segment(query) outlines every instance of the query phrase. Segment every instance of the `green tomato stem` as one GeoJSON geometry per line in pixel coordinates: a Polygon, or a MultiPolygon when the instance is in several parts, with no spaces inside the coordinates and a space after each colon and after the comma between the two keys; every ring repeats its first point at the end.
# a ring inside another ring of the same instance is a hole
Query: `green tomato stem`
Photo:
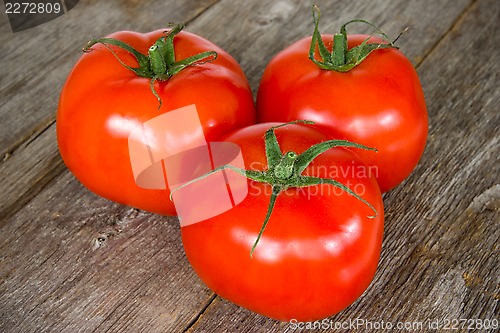
{"type": "Polygon", "coordinates": [[[347,35],[341,34],[335,34],[333,39],[334,41],[332,52],[332,61],[334,66],[339,67],[345,65],[346,61],[346,56],[348,48],[347,43],[347,35]]]}
{"type": "Polygon", "coordinates": [[[161,75],[166,73],[167,69],[166,63],[159,46],[156,42],[154,45],[149,48],[148,53],[151,65],[152,70],[155,75],[161,75]]]}
{"type": "Polygon", "coordinates": [[[320,12],[317,6],[313,4],[312,15],[313,13],[314,30],[309,51],[309,59],[320,68],[326,70],[330,70],[340,72],[348,72],[360,64],[375,50],[390,48],[398,48],[393,44],[399,37],[392,41],[390,41],[386,34],[379,28],[368,21],[359,19],[352,20],[342,25],[339,32],[333,36],[333,45],[331,53],[326,46],[319,31],[320,12]],[[367,43],[373,35],[371,35],[359,45],[348,50],[347,37],[347,32],[346,27],[352,23],[363,23],[375,29],[384,41],[384,43],[367,43]],[[314,57],[317,49],[319,52],[319,60],[314,57]]]}

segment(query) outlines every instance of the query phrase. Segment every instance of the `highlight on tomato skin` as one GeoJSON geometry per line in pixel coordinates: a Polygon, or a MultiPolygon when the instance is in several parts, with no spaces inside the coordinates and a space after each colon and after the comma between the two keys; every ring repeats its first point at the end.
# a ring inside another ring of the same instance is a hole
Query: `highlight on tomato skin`
{"type": "MultiPolygon", "coordinates": [[[[253,124],[257,120],[252,94],[245,74],[234,58],[221,48],[200,36],[184,31],[175,26],[146,33],[119,31],[104,38],[92,40],[85,48],[85,52],[73,67],[61,92],[57,115],[57,134],[59,150],[65,165],[85,187],[106,199],[162,215],[176,215],[175,207],[169,197],[170,193],[166,179],[162,189],[141,188],[135,181],[129,153],[128,138],[134,130],[155,118],[184,107],[195,105],[206,141],[215,141],[220,136],[232,130],[253,124]],[[158,68],[145,74],[139,70],[142,60],[148,61],[151,47],[164,40],[167,35],[174,49],[170,56],[170,73],[165,66],[165,75],[161,75],[158,68]],[[184,67],[183,60],[194,58],[194,65],[184,67]],[[201,60],[196,61],[196,56],[201,54],[201,60]],[[176,35],[172,35],[172,29],[177,29],[176,35]],[[124,43],[131,46],[123,48],[124,43]]],[[[188,135],[172,137],[179,149],[193,145],[188,135]]],[[[164,136],[165,132],[154,135],[164,136]]]]}
{"type": "Polygon", "coordinates": [[[418,163],[425,148],[428,132],[428,115],[423,91],[417,73],[408,58],[388,40],[368,35],[319,34],[317,23],[313,36],[299,40],[281,51],[267,65],[262,76],[257,95],[258,122],[286,122],[295,119],[306,119],[314,121],[318,127],[332,138],[342,138],[379,149],[376,156],[365,151],[356,152],[366,165],[377,167],[378,171],[377,179],[382,192],[386,192],[394,188],[410,175],[418,163]],[[367,48],[366,57],[347,70],[338,71],[331,63],[335,63],[335,54],[337,50],[337,42],[341,43],[345,37],[345,44],[343,51],[347,54],[343,61],[350,59],[349,53],[357,47],[367,48]],[[334,56],[324,61],[328,66],[321,62],[322,57],[334,56]],[[378,45],[371,49],[369,45],[378,45]]]}
{"type": "MultiPolygon", "coordinates": [[[[371,208],[355,197],[340,189],[328,184],[299,188],[289,188],[278,195],[268,222],[252,255],[249,255],[262,227],[272,194],[271,185],[248,179],[248,194],[241,203],[220,215],[181,228],[182,240],[187,257],[196,273],[207,286],[220,296],[245,308],[271,318],[284,321],[292,320],[309,321],[322,319],[341,311],[358,299],[370,284],[376,271],[382,245],[384,212],[381,194],[376,180],[354,153],[358,149],[337,147],[323,152],[304,170],[303,175],[330,178],[347,185],[376,209],[375,218],[371,208]]],[[[265,123],[239,129],[221,138],[222,142],[236,143],[241,148],[246,170],[265,171],[268,166],[264,138],[267,130],[277,123],[265,123]]],[[[329,140],[327,136],[313,127],[296,124],[275,129],[276,136],[283,155],[290,151],[300,154],[312,146],[329,140]]]]}

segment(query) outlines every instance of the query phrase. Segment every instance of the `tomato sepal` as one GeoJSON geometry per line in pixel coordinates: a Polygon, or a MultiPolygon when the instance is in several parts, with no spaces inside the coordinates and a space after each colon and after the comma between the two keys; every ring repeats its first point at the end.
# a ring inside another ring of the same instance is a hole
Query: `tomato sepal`
{"type": "Polygon", "coordinates": [[[207,51],[199,53],[182,60],[176,61],[173,40],[176,35],[185,27],[181,24],[172,25],[172,30],[165,31],[164,35],[157,39],[153,45],[149,47],[147,55],[143,54],[130,45],[122,41],[112,38],[96,38],[89,40],[83,49],[83,52],[87,53],[91,52],[94,45],[100,44],[107,48],[120,63],[120,64],[140,77],[150,78],[150,88],[153,94],[157,99],[159,104],[158,109],[162,107],[162,101],[154,86],[156,81],[166,81],[187,67],[203,64],[207,62],[214,61],[217,57],[216,51],[207,51]],[[133,67],[124,63],[110,46],[111,45],[118,47],[128,52],[134,56],[138,64],[138,67],[133,67]]]}
{"type": "Polygon", "coordinates": [[[378,214],[377,210],[367,201],[352,190],[347,186],[333,179],[301,175],[302,173],[313,160],[321,154],[335,147],[348,147],[376,151],[378,149],[369,147],[356,143],[345,140],[328,140],[314,145],[299,155],[291,150],[283,154],[277,140],[274,130],[278,128],[293,124],[314,124],[314,122],[305,120],[296,120],[272,127],[267,130],[265,134],[265,147],[267,163],[267,170],[263,171],[247,170],[229,165],[224,165],[217,168],[183,184],[172,189],[170,194],[170,198],[173,202],[173,193],[182,188],[220,171],[227,169],[231,170],[253,181],[265,183],[272,187],[272,191],[268,207],[265,218],[258,235],[251,249],[250,254],[251,258],[266,227],[269,221],[278,196],[284,191],[290,188],[299,188],[326,184],[334,186],[344,191],[362,202],[366,205],[373,211],[374,215],[366,216],[369,218],[375,218],[378,214]]]}
{"type": "Polygon", "coordinates": [[[332,51],[329,51],[325,44],[319,31],[320,11],[315,4],[312,9],[313,22],[315,26],[309,50],[309,59],[320,68],[326,70],[331,70],[339,72],[347,72],[357,66],[367,58],[369,54],[376,50],[391,48],[398,49],[394,44],[401,35],[401,33],[395,40],[391,41],[387,35],[378,27],[367,20],[359,19],[354,19],[349,21],[341,26],[340,32],[333,35],[333,44],[332,51]],[[347,26],[353,23],[364,23],[374,28],[376,33],[380,35],[385,43],[368,43],[373,34],[366,39],[359,45],[348,50],[347,35],[347,26]],[[318,51],[320,59],[315,58],[316,48],[318,51]]]}

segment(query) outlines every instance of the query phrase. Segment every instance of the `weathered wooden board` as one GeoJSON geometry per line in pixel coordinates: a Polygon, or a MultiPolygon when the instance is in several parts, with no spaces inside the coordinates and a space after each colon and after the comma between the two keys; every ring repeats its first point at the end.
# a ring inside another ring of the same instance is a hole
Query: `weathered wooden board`
{"type": "MultiPolygon", "coordinates": [[[[88,192],[65,169],[57,153],[53,120],[59,91],[70,68],[76,59],[81,42],[76,36],[88,34],[85,38],[123,29],[144,31],[154,29],[168,21],[189,21],[188,29],[209,38],[233,54],[248,75],[254,93],[266,62],[280,49],[311,32],[308,1],[192,1],[188,2],[83,1],[73,11],[37,30],[37,41],[27,32],[15,34],[17,41],[2,33],[0,37],[0,90],[8,102],[0,104],[0,121],[10,124],[0,135],[1,148],[13,153],[0,166],[0,332],[159,332],[275,332],[294,331],[288,323],[280,323],[252,313],[213,295],[194,274],[183,253],[176,219],[161,217],[111,203],[88,192]],[[46,41],[51,42],[46,54],[40,54],[34,62],[20,50],[43,46],[46,41]],[[7,70],[17,58],[30,63],[28,68],[16,73],[7,70]],[[34,78],[25,75],[39,67],[42,71],[34,78]],[[61,62],[61,69],[50,62],[55,59],[61,62]],[[53,23],[60,22],[55,37],[53,23]],[[25,102],[31,94],[36,101],[25,102]]],[[[500,186],[498,182],[498,133],[500,121],[496,106],[499,101],[497,52],[500,6],[493,0],[443,2],[437,1],[382,1],[318,1],[323,13],[322,32],[332,32],[344,20],[354,17],[364,17],[376,22],[394,36],[407,25],[411,28],[398,43],[418,68],[427,98],[431,124],[429,143],[421,164],[405,184],[386,195],[386,233],[380,267],[373,284],[361,299],[331,320],[341,322],[354,318],[397,323],[462,318],[486,319],[499,318],[499,262],[498,258],[500,186]]]]}
{"type": "Polygon", "coordinates": [[[62,332],[114,330],[124,326],[133,331],[152,330],[181,331],[197,314],[211,295],[188,268],[179,237],[179,227],[176,219],[156,216],[111,203],[92,194],[82,188],[70,174],[66,173],[27,205],[19,214],[12,216],[2,230],[0,254],[1,261],[0,302],[2,308],[0,326],[2,332],[16,331],[25,332],[62,332]]]}

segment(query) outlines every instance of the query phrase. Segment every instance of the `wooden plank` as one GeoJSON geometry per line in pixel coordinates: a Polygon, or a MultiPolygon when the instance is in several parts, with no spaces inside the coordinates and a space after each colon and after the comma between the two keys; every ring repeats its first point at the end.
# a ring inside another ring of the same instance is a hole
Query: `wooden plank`
{"type": "Polygon", "coordinates": [[[500,252],[498,246],[500,235],[498,230],[500,199],[498,151],[500,116],[496,107],[500,101],[498,86],[499,65],[497,59],[498,36],[500,8],[496,1],[481,0],[476,2],[439,44],[419,68],[421,78],[428,102],[431,126],[428,144],[422,163],[404,187],[399,188],[388,196],[387,203],[394,206],[388,228],[385,251],[382,263],[392,261],[391,256],[395,255],[399,263],[391,272],[381,272],[381,279],[385,279],[384,292],[395,296],[378,303],[389,311],[389,315],[407,319],[419,315],[427,319],[446,318],[498,319],[500,252]],[[406,294],[412,294],[407,303],[403,303],[406,294]],[[480,59],[481,66],[477,66],[476,59],[480,59]],[[400,223],[408,229],[397,227],[400,223]]]}
{"type": "Polygon", "coordinates": [[[60,91],[70,70],[80,55],[79,51],[88,38],[102,36],[118,30],[149,31],[164,27],[170,22],[189,22],[218,0],[162,1],[163,2],[149,0],[139,2],[131,0],[126,1],[114,0],[102,3],[93,1],[80,1],[78,5],[66,14],[54,20],[31,29],[15,33],[11,33],[7,25],[8,21],[4,15],[0,37],[0,59],[2,59],[2,74],[0,78],[0,93],[2,100],[0,107],[0,119],[3,129],[0,133],[0,156],[8,156],[26,140],[47,128],[54,121],[60,91]]]}
{"type": "Polygon", "coordinates": [[[26,206],[3,227],[0,239],[0,332],[27,332],[124,331],[182,331],[197,315],[198,309],[203,307],[213,294],[195,277],[184,255],[179,235],[179,226],[176,218],[166,218],[111,203],[86,191],[69,173],[65,173],[26,206]]]}
{"type": "Polygon", "coordinates": [[[62,161],[59,155],[56,140],[55,125],[53,125],[31,140],[23,143],[9,160],[0,164],[0,182],[2,185],[2,190],[0,194],[0,228],[9,220],[5,219],[19,210],[37,194],[54,178],[62,172],[67,170],[62,161]]]}

